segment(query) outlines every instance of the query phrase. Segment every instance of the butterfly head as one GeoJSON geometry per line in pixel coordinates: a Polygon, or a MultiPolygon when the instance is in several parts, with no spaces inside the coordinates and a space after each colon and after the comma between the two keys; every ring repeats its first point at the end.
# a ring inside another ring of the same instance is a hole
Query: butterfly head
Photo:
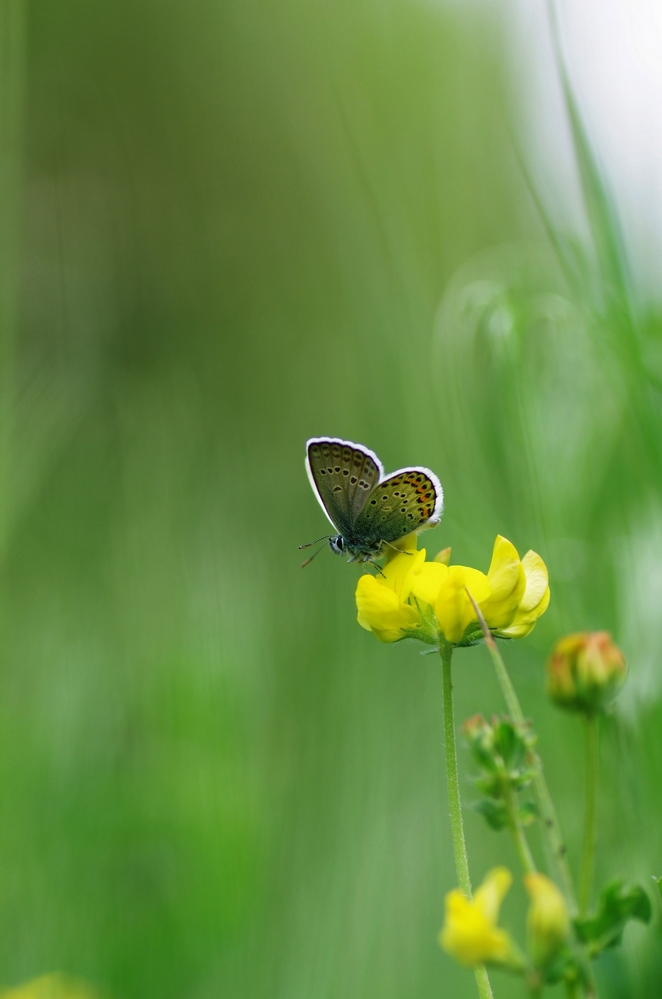
{"type": "Polygon", "coordinates": [[[345,554],[346,550],[346,543],[341,534],[329,538],[329,546],[334,554],[341,555],[345,554]]]}

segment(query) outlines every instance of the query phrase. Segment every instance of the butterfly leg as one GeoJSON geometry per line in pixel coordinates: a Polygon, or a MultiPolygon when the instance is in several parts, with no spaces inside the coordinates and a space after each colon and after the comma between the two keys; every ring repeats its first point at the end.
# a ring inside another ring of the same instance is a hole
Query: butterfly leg
{"type": "Polygon", "coordinates": [[[415,553],[414,551],[401,549],[387,541],[383,541],[382,544],[386,545],[394,551],[399,554],[414,555],[415,553]]]}

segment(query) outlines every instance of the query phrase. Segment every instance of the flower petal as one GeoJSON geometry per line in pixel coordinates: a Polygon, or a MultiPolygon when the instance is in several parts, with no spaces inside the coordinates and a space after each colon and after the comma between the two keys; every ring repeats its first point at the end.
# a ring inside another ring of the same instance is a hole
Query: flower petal
{"type": "Polygon", "coordinates": [[[495,541],[491,563],[488,572],[488,579],[491,591],[489,598],[481,604],[481,610],[490,629],[506,627],[512,622],[524,594],[526,585],[526,576],[517,551],[510,541],[498,535],[495,541]]]}
{"type": "MultiPolygon", "coordinates": [[[[446,641],[452,644],[459,644],[469,624],[477,619],[473,606],[467,592],[468,589],[477,602],[489,598],[490,588],[486,576],[478,570],[462,566],[449,566],[439,590],[434,607],[440,631],[446,641]]],[[[440,564],[439,569],[445,569],[440,564]]]]}
{"type": "Polygon", "coordinates": [[[495,629],[500,636],[510,638],[523,638],[531,632],[537,621],[547,609],[550,599],[550,589],[548,583],[548,573],[545,563],[537,553],[528,551],[521,562],[526,576],[526,587],[519,608],[508,626],[495,629]]]}
{"type": "Polygon", "coordinates": [[[540,604],[548,587],[548,573],[547,568],[543,560],[536,552],[529,550],[521,561],[526,577],[526,585],[520,606],[520,610],[525,613],[531,611],[540,604]]]}
{"type": "Polygon", "coordinates": [[[378,583],[387,587],[397,594],[400,600],[405,601],[410,593],[413,580],[413,574],[425,563],[426,550],[422,549],[419,551],[395,555],[384,567],[380,575],[374,578],[378,583]]]}
{"type": "Polygon", "coordinates": [[[504,898],[512,884],[512,875],[507,868],[500,866],[490,870],[475,893],[474,901],[489,921],[495,924],[498,919],[499,911],[504,898]]]}
{"type": "Polygon", "coordinates": [[[568,911],[565,899],[556,885],[544,875],[539,873],[529,873],[524,876],[524,883],[531,900],[527,917],[527,922],[530,940],[530,946],[535,965],[543,969],[555,958],[569,935],[570,925],[568,911]]]}
{"type": "Polygon", "coordinates": [[[505,868],[497,868],[487,874],[483,883],[477,890],[473,900],[469,900],[457,889],[448,893],[445,902],[445,922],[439,937],[440,943],[444,950],[462,964],[469,966],[485,962],[505,962],[511,954],[512,944],[508,934],[497,926],[499,907],[513,879],[505,868]]]}
{"type": "Polygon", "coordinates": [[[360,577],[356,590],[357,620],[362,627],[374,633],[379,640],[386,642],[394,642],[405,636],[404,629],[414,629],[420,622],[420,616],[415,608],[403,603],[393,590],[373,576],[367,574],[360,577]]]}
{"type": "Polygon", "coordinates": [[[438,595],[442,584],[448,573],[448,567],[437,562],[425,562],[413,575],[411,593],[418,600],[429,605],[433,605],[438,595]]]}

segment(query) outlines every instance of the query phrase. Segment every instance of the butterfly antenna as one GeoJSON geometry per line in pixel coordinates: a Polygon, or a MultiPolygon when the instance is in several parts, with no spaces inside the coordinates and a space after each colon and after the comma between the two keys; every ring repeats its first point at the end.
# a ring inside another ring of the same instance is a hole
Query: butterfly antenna
{"type": "Polygon", "coordinates": [[[317,539],[313,542],[305,544],[299,546],[299,550],[310,547],[316,544],[320,541],[327,540],[333,536],[327,535],[317,539]]]}
{"type": "MultiPolygon", "coordinates": [[[[311,556],[302,562],[301,567],[302,568],[306,567],[319,553],[325,546],[323,543],[311,556]]],[[[303,545],[299,547],[301,548],[309,547],[311,545],[303,545]]],[[[323,541],[327,540],[327,537],[322,539],[317,539],[323,541]]]]}

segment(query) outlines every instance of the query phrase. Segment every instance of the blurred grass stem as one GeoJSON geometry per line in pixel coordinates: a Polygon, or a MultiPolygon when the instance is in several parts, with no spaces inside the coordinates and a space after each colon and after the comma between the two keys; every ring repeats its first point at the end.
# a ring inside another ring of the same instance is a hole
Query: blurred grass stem
{"type": "Polygon", "coordinates": [[[14,389],[13,373],[17,319],[18,251],[23,102],[25,17],[23,0],[4,0],[0,6],[0,560],[5,559],[11,506],[9,497],[14,389]]]}
{"type": "MultiPolygon", "coordinates": [[[[443,642],[440,647],[440,654],[442,663],[445,754],[448,798],[454,855],[458,884],[461,891],[469,899],[473,898],[462,816],[458,773],[453,700],[452,669],[452,646],[443,642]]],[[[493,995],[485,966],[481,965],[475,968],[475,975],[479,996],[483,999],[490,999],[493,995]]]]}
{"type": "Polygon", "coordinates": [[[596,804],[599,761],[599,724],[597,716],[587,716],[586,723],[586,773],[584,831],[584,837],[580,875],[579,900],[579,908],[580,916],[585,917],[589,908],[592,884],[595,852],[596,828],[596,804]]]}

